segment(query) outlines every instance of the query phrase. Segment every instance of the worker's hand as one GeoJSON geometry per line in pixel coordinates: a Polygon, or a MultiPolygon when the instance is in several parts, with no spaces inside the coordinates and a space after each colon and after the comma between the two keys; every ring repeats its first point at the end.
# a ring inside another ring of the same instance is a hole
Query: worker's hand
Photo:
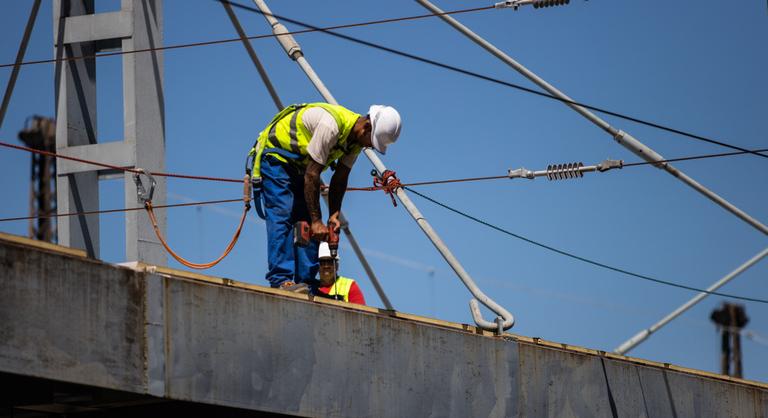
{"type": "Polygon", "coordinates": [[[311,236],[313,240],[320,241],[328,241],[328,229],[325,224],[320,221],[314,221],[311,225],[311,236]]]}
{"type": "Polygon", "coordinates": [[[340,220],[339,219],[339,212],[336,212],[331,215],[328,220],[328,228],[333,228],[334,231],[337,232],[340,230],[341,226],[342,225],[340,220]]]}

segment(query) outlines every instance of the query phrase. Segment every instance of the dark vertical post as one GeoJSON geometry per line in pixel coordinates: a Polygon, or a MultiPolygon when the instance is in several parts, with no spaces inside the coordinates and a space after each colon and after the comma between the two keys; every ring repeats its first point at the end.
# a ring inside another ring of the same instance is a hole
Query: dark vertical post
{"type": "Polygon", "coordinates": [[[721,373],[725,375],[730,375],[730,331],[728,327],[721,327],[721,373]]]}
{"type": "Polygon", "coordinates": [[[741,344],[741,331],[748,321],[743,305],[730,305],[732,325],[731,329],[733,352],[732,356],[734,372],[733,376],[741,378],[743,375],[742,359],[741,344]]]}
{"type": "MultiPolygon", "coordinates": [[[[36,219],[30,219],[29,228],[29,238],[50,242],[57,242],[57,237],[55,233],[53,219],[48,217],[56,211],[55,185],[56,167],[54,158],[47,155],[32,154],[31,158],[30,199],[30,217],[35,215],[36,219]]],[[[28,119],[24,129],[18,133],[18,137],[27,147],[50,152],[55,152],[55,120],[41,116],[33,116],[28,119]]]]}
{"type": "Polygon", "coordinates": [[[744,309],[743,305],[735,304],[724,302],[721,308],[714,310],[711,314],[710,318],[717,326],[721,333],[721,369],[723,374],[741,378],[743,375],[743,371],[741,353],[741,333],[742,329],[749,321],[744,309]],[[733,364],[733,374],[730,373],[731,369],[731,364],[733,364]]]}

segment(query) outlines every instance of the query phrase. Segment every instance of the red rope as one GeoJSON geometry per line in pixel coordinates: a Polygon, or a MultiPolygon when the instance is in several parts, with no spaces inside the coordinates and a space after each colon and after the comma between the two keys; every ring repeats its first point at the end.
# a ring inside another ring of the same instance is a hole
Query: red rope
{"type": "MultiPolygon", "coordinates": [[[[131,207],[129,208],[124,208],[88,211],[64,213],[59,214],[55,213],[43,214],[35,216],[12,217],[8,218],[0,218],[0,222],[28,220],[78,216],[92,215],[97,214],[106,214],[142,210],[146,207],[131,207]]],[[[242,199],[238,198],[239,199],[218,200],[194,202],[176,204],[172,204],[153,206],[154,209],[160,209],[181,207],[206,205],[215,204],[237,202],[242,202],[242,199]]]]}
{"type": "MultiPolygon", "coordinates": [[[[28,152],[77,162],[115,170],[138,174],[142,172],[134,168],[117,166],[100,162],[63,155],[48,151],[31,148],[19,145],[12,144],[0,141],[1,146],[28,152]]],[[[242,179],[233,179],[216,177],[188,175],[183,174],[156,172],[150,172],[153,176],[200,180],[225,182],[242,183],[242,179]]]]}

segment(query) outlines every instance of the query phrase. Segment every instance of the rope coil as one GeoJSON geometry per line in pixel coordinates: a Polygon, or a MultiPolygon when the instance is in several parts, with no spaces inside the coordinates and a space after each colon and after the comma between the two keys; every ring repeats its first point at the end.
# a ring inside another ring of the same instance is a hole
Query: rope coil
{"type": "MultiPolygon", "coordinates": [[[[213,267],[225,258],[231,252],[238,240],[248,212],[251,206],[251,185],[250,176],[246,175],[243,180],[244,185],[243,196],[244,209],[238,226],[232,238],[222,254],[216,259],[207,263],[194,263],[185,259],[172,250],[162,235],[153,208],[151,197],[144,200],[142,194],[144,193],[138,174],[136,174],[135,180],[139,189],[139,198],[144,201],[144,206],[146,210],[154,231],[158,239],[169,254],[180,263],[190,268],[197,269],[207,269],[213,267]]],[[[154,180],[149,173],[143,172],[148,176],[154,187],[154,180]]]]}

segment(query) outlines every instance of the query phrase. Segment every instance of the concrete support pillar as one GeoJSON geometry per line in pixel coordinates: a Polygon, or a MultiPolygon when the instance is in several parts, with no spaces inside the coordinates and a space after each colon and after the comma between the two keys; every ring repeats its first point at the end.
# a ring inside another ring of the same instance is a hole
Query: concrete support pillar
{"type": "MultiPolygon", "coordinates": [[[[149,171],[163,171],[165,142],[162,53],[154,51],[123,55],[123,90],[124,138],[121,142],[98,143],[96,124],[96,53],[107,50],[131,51],[162,46],[162,0],[122,0],[120,12],[94,13],[94,0],[53,0],[55,54],[58,58],[89,57],[59,62],[56,67],[56,86],[57,153],[119,166],[144,168],[149,171]]],[[[59,160],[57,184],[58,213],[90,211],[99,210],[99,179],[120,176],[124,179],[125,207],[140,207],[132,174],[103,169],[91,165],[59,160]]],[[[156,238],[145,212],[126,212],[126,261],[141,261],[148,264],[165,265],[168,258],[156,238]]],[[[90,257],[99,258],[99,215],[64,217],[58,224],[60,244],[85,249],[90,257]]],[[[166,181],[159,177],[153,200],[154,205],[166,204],[166,181]]],[[[161,231],[166,231],[165,212],[158,212],[158,220],[161,231]]]]}
{"type": "MultiPolygon", "coordinates": [[[[96,68],[95,58],[59,62],[55,67],[56,113],[57,126],[56,133],[56,149],[58,153],[72,147],[96,143],[96,68]]],[[[90,211],[99,209],[98,175],[96,171],[70,173],[59,171],[57,182],[57,205],[59,213],[90,211]]],[[[65,35],[70,17],[92,14],[94,10],[94,0],[54,0],[53,5],[54,45],[56,57],[64,59],[74,56],[92,56],[95,52],[95,44],[91,42],[79,42],[65,43],[65,35]]],[[[89,256],[95,258],[99,258],[99,220],[98,215],[59,218],[58,227],[59,242],[65,245],[86,250],[89,256]]]]}

